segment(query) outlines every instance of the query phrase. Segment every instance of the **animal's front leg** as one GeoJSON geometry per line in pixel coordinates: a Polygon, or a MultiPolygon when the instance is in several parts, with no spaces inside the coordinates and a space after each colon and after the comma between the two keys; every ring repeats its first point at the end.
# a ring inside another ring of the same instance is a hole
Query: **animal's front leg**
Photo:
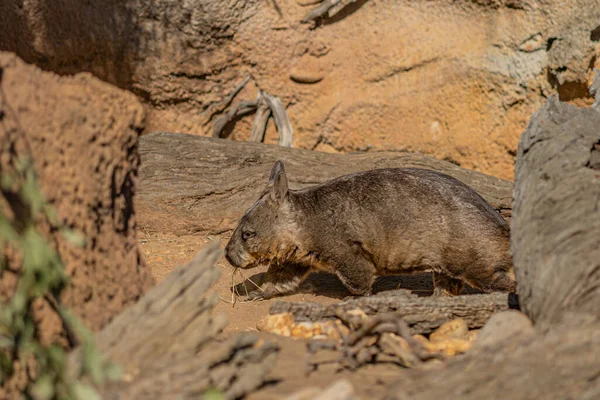
{"type": "Polygon", "coordinates": [[[442,273],[434,272],[432,273],[434,289],[433,296],[455,296],[460,295],[461,291],[463,290],[464,284],[461,280],[456,279],[442,273]]]}
{"type": "Polygon", "coordinates": [[[257,288],[248,294],[247,300],[263,300],[278,296],[295,293],[300,285],[306,278],[310,272],[310,268],[294,264],[286,264],[282,265],[276,264],[272,264],[263,277],[263,283],[257,288]]]}

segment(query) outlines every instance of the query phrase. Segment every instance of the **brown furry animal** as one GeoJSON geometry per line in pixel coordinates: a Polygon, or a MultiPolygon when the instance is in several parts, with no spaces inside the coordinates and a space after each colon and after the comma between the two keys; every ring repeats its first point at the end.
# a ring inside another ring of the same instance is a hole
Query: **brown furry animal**
{"type": "Polygon", "coordinates": [[[335,273],[352,294],[369,295],[375,276],[432,270],[436,295],[458,295],[465,282],[484,291],[516,291],[515,276],[509,251],[509,226],[489,204],[471,188],[450,176],[424,169],[378,169],[342,176],[318,185],[300,190],[288,190],[288,182],[282,161],[277,161],[272,169],[269,183],[256,202],[242,217],[226,247],[226,258],[234,267],[250,268],[266,262],[270,265],[260,291],[252,292],[251,298],[266,298],[294,292],[311,271],[319,270],[335,273]]]}

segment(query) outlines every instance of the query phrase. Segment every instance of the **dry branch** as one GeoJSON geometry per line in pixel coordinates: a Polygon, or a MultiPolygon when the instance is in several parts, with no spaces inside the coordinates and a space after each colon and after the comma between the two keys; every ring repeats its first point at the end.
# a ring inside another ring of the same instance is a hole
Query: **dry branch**
{"type": "Polygon", "coordinates": [[[285,108],[282,102],[278,97],[269,95],[263,91],[263,95],[272,113],[277,129],[279,136],[279,145],[283,147],[291,147],[293,138],[293,129],[285,108]]]}
{"type": "Polygon", "coordinates": [[[241,101],[236,107],[232,108],[227,112],[223,115],[218,118],[214,125],[213,136],[215,138],[223,138],[224,136],[223,132],[225,128],[228,124],[233,123],[243,117],[250,114],[254,113],[257,109],[258,105],[256,101],[241,101]]]}
{"type": "Polygon", "coordinates": [[[307,365],[309,372],[322,364],[335,363],[339,365],[340,369],[344,368],[353,370],[361,367],[366,364],[381,361],[388,363],[392,362],[401,366],[410,367],[431,360],[444,358],[441,353],[427,351],[424,346],[413,337],[409,326],[400,315],[393,313],[386,313],[364,318],[360,317],[356,318],[349,314],[342,312],[338,312],[336,317],[346,325],[351,330],[349,334],[343,337],[342,343],[333,343],[314,340],[307,343],[308,356],[307,365]],[[319,348],[324,348],[329,352],[339,352],[339,356],[332,359],[316,360],[312,357],[318,354],[319,348]]]}
{"type": "Polygon", "coordinates": [[[140,169],[141,182],[139,191],[135,198],[139,224],[148,232],[183,234],[220,234],[233,229],[244,212],[255,200],[266,184],[269,172],[274,162],[279,159],[284,161],[292,189],[307,187],[344,174],[376,168],[391,167],[415,167],[436,170],[450,175],[469,185],[506,216],[510,215],[512,196],[512,183],[426,156],[399,152],[387,152],[352,154],[328,154],[298,149],[292,149],[250,142],[241,142],[201,137],[193,135],[166,133],[153,133],[140,137],[140,152],[142,161],[140,169]]]}
{"type": "Polygon", "coordinates": [[[268,105],[261,89],[257,96],[257,105],[256,115],[253,124],[250,136],[249,141],[259,142],[263,141],[269,119],[271,115],[271,110],[268,105]]]}
{"type": "MultiPolygon", "coordinates": [[[[285,108],[282,102],[278,97],[270,95],[262,90],[259,90],[256,101],[242,101],[236,106],[232,108],[217,119],[214,125],[213,138],[225,138],[229,133],[224,131],[228,125],[233,124],[244,116],[257,112],[252,128],[249,141],[263,141],[269,117],[273,117],[279,136],[279,145],[285,147],[291,147],[293,138],[293,129],[285,108]]],[[[241,83],[230,96],[228,103],[229,104],[233,98],[241,89],[241,83]]]]}
{"type": "Polygon", "coordinates": [[[273,315],[288,312],[292,314],[297,322],[308,321],[317,321],[336,317],[341,313],[359,308],[368,315],[382,314],[391,312],[400,315],[410,328],[412,333],[426,334],[431,332],[447,321],[457,318],[463,318],[471,329],[482,327],[494,312],[502,311],[511,308],[517,308],[517,302],[514,296],[504,293],[499,293],[475,295],[467,295],[451,297],[419,297],[407,290],[384,291],[374,296],[352,298],[342,302],[329,305],[323,305],[309,302],[297,303],[278,301],[271,306],[269,313],[273,315]]]}
{"type": "Polygon", "coordinates": [[[204,126],[211,122],[215,115],[221,114],[232,102],[237,95],[246,85],[250,80],[252,76],[247,76],[220,102],[216,103],[210,105],[204,113],[206,115],[208,115],[204,126]]]}
{"type": "Polygon", "coordinates": [[[250,334],[235,335],[227,340],[220,340],[215,338],[225,325],[225,317],[218,315],[213,317],[212,310],[219,296],[207,293],[221,272],[214,264],[221,253],[217,241],[202,251],[191,263],[174,271],[160,284],[147,293],[138,303],[124,311],[97,335],[96,342],[103,354],[123,367],[125,372],[122,381],[106,385],[103,389],[104,398],[139,398],[150,399],[199,397],[206,390],[213,387],[222,391],[228,399],[239,398],[261,385],[276,356],[278,347],[267,343],[258,343],[256,337],[250,334]]]}
{"type": "Polygon", "coordinates": [[[325,0],[318,6],[313,9],[306,15],[302,21],[302,23],[307,23],[318,19],[324,17],[327,13],[327,17],[331,18],[338,13],[344,8],[348,5],[357,1],[358,0],[325,0]]]}

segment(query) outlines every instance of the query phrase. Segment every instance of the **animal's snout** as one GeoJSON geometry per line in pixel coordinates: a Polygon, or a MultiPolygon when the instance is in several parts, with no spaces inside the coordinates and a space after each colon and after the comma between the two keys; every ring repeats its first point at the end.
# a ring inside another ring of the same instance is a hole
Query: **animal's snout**
{"type": "Polygon", "coordinates": [[[226,246],[225,251],[225,257],[228,262],[233,266],[235,265],[232,260],[230,252],[229,246],[226,246]]]}

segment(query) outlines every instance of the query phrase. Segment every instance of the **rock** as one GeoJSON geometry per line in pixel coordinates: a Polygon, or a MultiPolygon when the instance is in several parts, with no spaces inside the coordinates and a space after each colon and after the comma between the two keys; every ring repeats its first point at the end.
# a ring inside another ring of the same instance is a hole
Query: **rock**
{"type": "Polygon", "coordinates": [[[470,342],[474,342],[477,338],[481,330],[482,329],[472,329],[474,330],[470,330],[467,335],[467,340],[470,342]]]}
{"type": "Polygon", "coordinates": [[[597,297],[600,278],[598,238],[600,234],[600,209],[598,202],[600,191],[600,114],[593,109],[575,107],[552,97],[541,109],[532,116],[530,125],[520,140],[516,166],[513,212],[511,228],[511,247],[517,279],[520,308],[535,324],[557,322],[568,310],[600,317],[600,309],[597,297]]]}
{"type": "Polygon", "coordinates": [[[297,70],[295,69],[290,72],[290,79],[298,83],[311,84],[320,82],[324,77],[323,73],[315,72],[308,70],[297,70]]]}
{"type": "Polygon", "coordinates": [[[443,324],[433,332],[430,334],[429,339],[432,343],[435,342],[440,342],[445,340],[454,339],[466,340],[468,333],[468,328],[467,324],[465,320],[461,318],[458,318],[447,322],[443,324]]]}
{"type": "MultiPolygon", "coordinates": [[[[0,126],[0,169],[5,168],[10,157],[10,148],[14,145],[19,156],[29,155],[24,140],[30,148],[42,191],[66,225],[82,233],[86,241],[84,248],[73,247],[58,233],[52,235],[51,240],[56,242],[71,283],[64,293],[62,303],[80,317],[90,329],[99,330],[124,308],[138,299],[153,283],[149,272],[141,261],[136,239],[136,219],[133,208],[133,196],[136,191],[139,156],[137,152],[138,135],[144,125],[144,112],[141,104],[132,94],[111,86],[87,74],[61,77],[25,63],[12,53],[0,52],[0,112],[2,119],[0,126]]],[[[45,329],[41,334],[49,339],[61,330],[60,325],[45,329]]],[[[0,296],[4,298],[12,291],[0,280],[0,296]]]]}
{"type": "Polygon", "coordinates": [[[593,82],[590,88],[590,94],[595,97],[595,101],[592,107],[599,111],[600,111],[600,69],[595,68],[594,71],[594,75],[593,82]]]}
{"type": "MultiPolygon", "coordinates": [[[[294,146],[313,149],[319,142],[329,143],[328,151],[351,152],[372,145],[372,150],[408,150],[457,161],[460,165],[510,180],[513,176],[514,156],[520,134],[526,129],[530,115],[544,103],[547,96],[556,93],[566,100],[591,102],[586,82],[591,64],[600,67],[596,33],[600,14],[597,0],[515,0],[430,2],[424,7],[416,7],[410,2],[353,2],[351,12],[337,14],[333,24],[307,32],[305,25],[298,24],[317,0],[296,0],[309,7],[288,6],[283,11],[288,29],[277,29],[282,19],[270,1],[205,0],[173,1],[118,0],[94,1],[63,0],[58,7],[51,0],[0,2],[0,49],[12,50],[28,61],[64,75],[87,70],[104,80],[137,93],[149,108],[146,131],[168,131],[209,135],[213,124],[207,123],[216,104],[251,71],[258,84],[287,103],[294,102],[288,113],[295,129],[294,146]],[[314,70],[297,70],[292,77],[307,84],[301,85],[290,79],[290,55],[309,35],[312,42],[327,42],[328,53],[318,53],[328,75],[324,78],[314,70]]],[[[247,125],[239,123],[230,137],[240,141],[248,138],[247,125]]],[[[239,100],[254,100],[255,94],[250,89],[238,95],[239,100]]]]}
{"type": "Polygon", "coordinates": [[[509,310],[494,314],[487,323],[480,331],[473,345],[474,349],[492,345],[499,343],[505,340],[513,339],[519,336],[529,335],[534,333],[533,327],[530,319],[524,314],[515,310],[509,310]]]}
{"type": "Polygon", "coordinates": [[[473,342],[468,340],[467,339],[467,334],[465,334],[463,339],[450,336],[438,338],[436,341],[430,341],[422,335],[414,335],[413,338],[422,344],[425,349],[430,352],[438,352],[450,357],[467,352],[472,346],[473,342]]]}
{"type": "Polygon", "coordinates": [[[290,313],[282,313],[278,314],[267,315],[257,322],[257,330],[264,331],[283,336],[306,339],[317,338],[337,341],[341,340],[341,335],[348,335],[348,329],[338,320],[326,320],[315,322],[303,322],[295,323],[294,316],[290,313]]]}
{"type": "Polygon", "coordinates": [[[310,387],[293,394],[285,399],[287,400],[359,400],[354,391],[353,385],[346,379],[339,379],[323,390],[315,387],[310,387]]]}
{"type": "MultiPolygon", "coordinates": [[[[0,170],[8,169],[15,157],[23,156],[32,157],[42,193],[65,225],[82,233],[86,242],[83,247],[72,246],[60,232],[48,233],[49,242],[56,244],[70,281],[60,300],[62,305],[79,316],[87,327],[97,331],[125,308],[135,302],[154,282],[141,259],[136,240],[136,219],[133,207],[133,196],[136,191],[139,160],[137,149],[138,134],[144,128],[144,110],[135,96],[103,82],[87,73],[61,77],[25,63],[12,53],[0,52],[0,170]]],[[[45,302],[40,300],[35,306],[37,330],[36,334],[43,344],[60,343],[65,345],[63,328],[60,320],[45,302]]],[[[0,274],[0,300],[5,301],[14,293],[15,281],[9,274],[0,274]]],[[[41,232],[48,232],[47,225],[40,221],[38,227],[41,232]]],[[[0,398],[10,397],[2,387],[0,398]]],[[[9,381],[5,388],[16,388],[9,381]]],[[[20,379],[18,371],[12,379],[20,379]]]]}
{"type": "Polygon", "coordinates": [[[294,325],[294,316],[290,313],[284,313],[278,314],[268,315],[261,319],[257,323],[257,329],[260,331],[265,331],[284,336],[291,336],[294,325]]]}

